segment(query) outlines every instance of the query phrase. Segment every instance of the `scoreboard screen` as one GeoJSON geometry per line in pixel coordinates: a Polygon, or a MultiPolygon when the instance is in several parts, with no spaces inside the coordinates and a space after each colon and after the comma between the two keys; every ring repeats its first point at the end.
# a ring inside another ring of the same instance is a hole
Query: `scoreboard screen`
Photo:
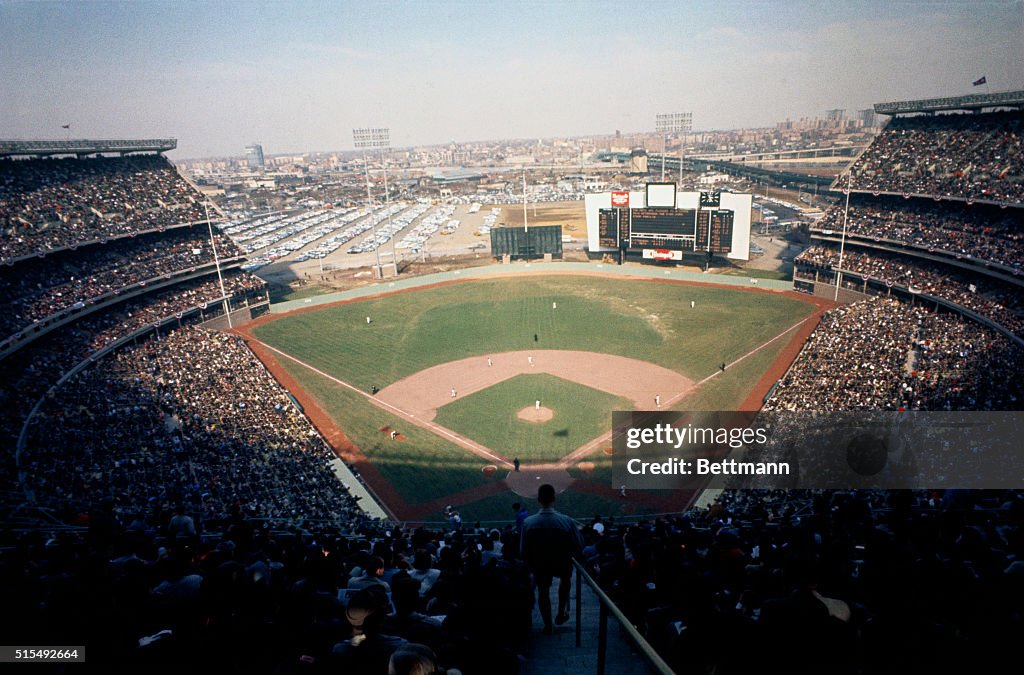
{"type": "Polygon", "coordinates": [[[629,237],[630,250],[645,249],[662,249],[688,251],[694,250],[694,242],[696,234],[696,225],[697,211],[690,209],[658,208],[641,208],[632,210],[629,237]]]}
{"type": "Polygon", "coordinates": [[[645,250],[668,250],[690,252],[701,252],[709,250],[717,255],[730,252],[733,232],[733,211],[703,208],[699,209],[649,208],[623,208],[599,208],[598,213],[598,231],[599,243],[602,248],[626,249],[633,252],[645,250]]]}
{"type": "Polygon", "coordinates": [[[651,208],[633,209],[632,214],[631,232],[633,236],[642,235],[677,235],[691,237],[695,236],[696,220],[695,221],[696,211],[687,209],[651,208]]]}
{"type": "Polygon", "coordinates": [[[624,225],[628,223],[628,211],[624,214],[622,213],[623,209],[612,208],[610,209],[600,209],[598,218],[599,240],[601,247],[612,248],[619,248],[619,244],[620,222],[624,225]]]}
{"type": "Polygon", "coordinates": [[[697,250],[709,250],[715,254],[726,254],[730,252],[733,233],[733,227],[734,215],[732,211],[724,210],[717,210],[713,211],[701,210],[698,219],[697,250]]]}

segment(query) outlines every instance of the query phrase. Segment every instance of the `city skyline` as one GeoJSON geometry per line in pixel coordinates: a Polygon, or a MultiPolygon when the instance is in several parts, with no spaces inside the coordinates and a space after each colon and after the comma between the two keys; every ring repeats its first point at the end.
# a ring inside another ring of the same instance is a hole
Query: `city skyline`
{"type": "Polygon", "coordinates": [[[1018,0],[974,2],[854,2],[825,7],[795,2],[648,3],[636,9],[610,3],[336,3],[0,3],[0,60],[7,84],[0,100],[0,138],[116,137],[177,137],[176,157],[236,156],[255,140],[272,154],[352,150],[352,128],[388,125],[394,147],[507,139],[570,137],[654,131],[655,113],[692,112],[694,131],[771,126],[786,119],[821,116],[829,109],[844,108],[850,113],[882,101],[1024,88],[1024,3],[1018,0]]]}

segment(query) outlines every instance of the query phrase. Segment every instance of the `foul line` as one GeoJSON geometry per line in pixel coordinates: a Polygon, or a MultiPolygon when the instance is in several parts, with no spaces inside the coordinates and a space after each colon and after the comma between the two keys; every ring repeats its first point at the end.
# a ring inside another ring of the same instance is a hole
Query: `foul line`
{"type": "Polygon", "coordinates": [[[460,446],[483,458],[496,462],[506,467],[511,467],[512,463],[483,446],[442,426],[432,422],[416,418],[414,414],[406,411],[385,401],[380,400],[356,387],[320,370],[315,367],[257,339],[250,336],[251,340],[258,343],[267,349],[304,367],[321,376],[358,394],[373,404],[406,419],[412,424],[429,430],[440,436],[445,437],[460,446]]]}
{"type": "MultiPolygon", "coordinates": [[[[726,365],[727,369],[743,361],[754,354],[798,328],[809,320],[811,315],[795,324],[776,336],[758,346],[726,365]]],[[[724,370],[718,370],[696,383],[695,388],[696,388],[724,372],[724,370]]]]}
{"type": "MultiPolygon", "coordinates": [[[[304,367],[319,375],[360,395],[373,404],[406,419],[414,425],[427,429],[445,438],[483,458],[491,460],[506,467],[513,466],[508,460],[495,454],[487,448],[436,423],[419,419],[415,415],[366,393],[360,389],[329,374],[299,359],[253,337],[249,336],[251,340],[260,344],[267,349],[304,367]]],[[[610,440],[613,432],[609,430],[573,451],[554,464],[558,468],[567,468],[570,464],[591,454],[596,447],[610,440]]],[[[749,351],[726,365],[726,369],[733,367],[800,327],[812,317],[806,317],[772,338],[749,351]]],[[[669,406],[691,393],[713,378],[725,372],[724,370],[717,370],[689,388],[680,392],[665,401],[665,407],[669,406]]]]}
{"type": "MultiPolygon", "coordinates": [[[[565,468],[575,461],[591,454],[596,447],[612,439],[612,431],[610,430],[585,444],[564,457],[556,464],[560,467],[565,468]]],[[[801,326],[814,316],[813,315],[803,319],[774,337],[763,343],[726,365],[726,369],[733,367],[801,326]]],[[[692,393],[711,379],[725,372],[724,370],[717,370],[690,388],[678,393],[666,401],[665,405],[668,406],[676,402],[686,395],[692,393]]]]}

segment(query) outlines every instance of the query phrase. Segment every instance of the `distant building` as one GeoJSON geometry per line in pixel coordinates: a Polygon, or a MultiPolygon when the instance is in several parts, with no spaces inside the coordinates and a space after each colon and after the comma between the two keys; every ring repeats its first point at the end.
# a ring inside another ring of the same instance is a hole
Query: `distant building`
{"type": "Polygon", "coordinates": [[[648,169],[648,159],[647,152],[642,148],[634,148],[630,154],[630,173],[647,173],[648,169]]]}
{"type": "Polygon", "coordinates": [[[877,125],[876,115],[873,108],[858,110],[858,117],[865,128],[875,128],[877,125]]]}
{"type": "Polygon", "coordinates": [[[845,109],[833,109],[826,112],[827,118],[828,121],[837,123],[842,122],[845,118],[845,109]]]}
{"type": "Polygon", "coordinates": [[[247,165],[249,169],[260,169],[264,168],[265,164],[263,149],[261,144],[255,143],[246,147],[245,150],[247,165]]]}

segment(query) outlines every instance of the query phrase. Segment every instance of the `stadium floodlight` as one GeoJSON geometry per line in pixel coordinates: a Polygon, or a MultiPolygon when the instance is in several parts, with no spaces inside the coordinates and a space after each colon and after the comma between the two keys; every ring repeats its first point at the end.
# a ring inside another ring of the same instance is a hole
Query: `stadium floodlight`
{"type": "MultiPolygon", "coordinates": [[[[663,142],[661,180],[663,183],[665,179],[665,157],[667,145],[667,137],[669,133],[689,132],[692,128],[692,113],[662,113],[656,114],[656,131],[662,135],[663,142]]],[[[680,168],[682,165],[682,155],[680,155],[680,168]]]]}
{"type": "Polygon", "coordinates": [[[229,328],[233,328],[230,312],[230,307],[225,289],[217,250],[209,212],[209,201],[205,199],[203,203],[209,232],[211,245],[215,261],[215,265],[222,297],[223,305],[229,328]]]}
{"type": "MultiPolygon", "coordinates": [[[[369,170],[366,157],[366,149],[380,148],[384,176],[385,206],[390,231],[391,219],[389,193],[388,186],[386,164],[384,156],[384,149],[390,147],[390,129],[385,127],[376,128],[367,128],[353,129],[353,139],[355,147],[363,150],[363,159],[366,175],[368,208],[372,208],[372,198],[371,194],[369,170]]],[[[376,257],[377,274],[383,276],[380,260],[379,243],[375,241],[374,252],[376,257]]],[[[392,253],[396,277],[398,273],[397,259],[395,256],[394,239],[392,235],[392,253]]],[[[373,232],[375,240],[377,236],[377,228],[375,224],[373,232]]]]}

